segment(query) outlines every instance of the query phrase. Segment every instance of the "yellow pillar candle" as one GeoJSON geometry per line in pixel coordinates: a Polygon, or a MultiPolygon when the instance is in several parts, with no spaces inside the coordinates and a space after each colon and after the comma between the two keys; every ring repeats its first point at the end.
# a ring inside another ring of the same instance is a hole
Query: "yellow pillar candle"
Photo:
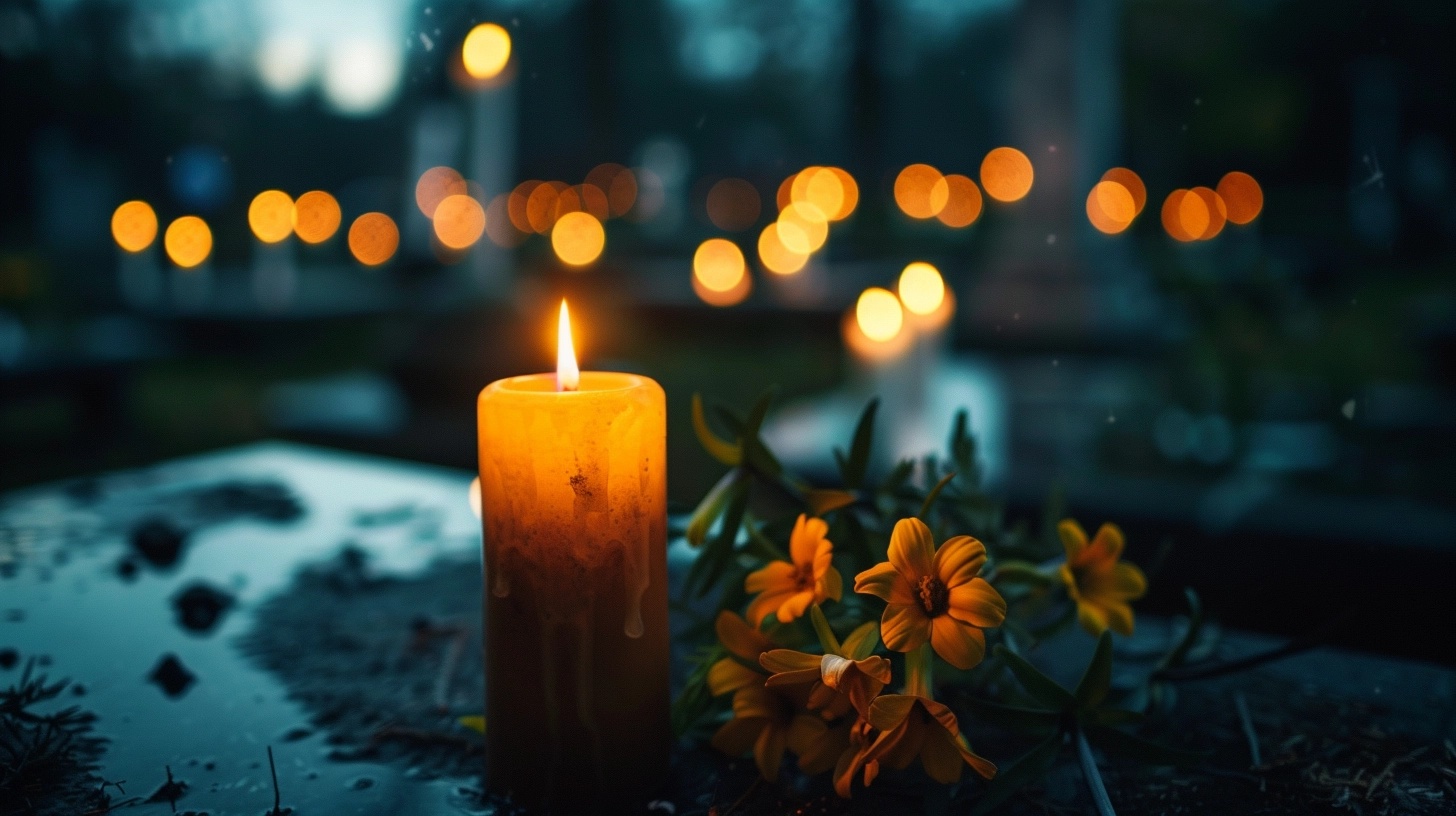
{"type": "Polygon", "coordinates": [[[561,813],[599,813],[652,798],[666,777],[669,746],[669,647],[666,561],[665,396],[652,379],[632,374],[576,371],[565,302],[561,310],[558,373],[504,378],[485,387],[478,399],[479,456],[484,528],[487,787],[533,809],[561,813]]]}

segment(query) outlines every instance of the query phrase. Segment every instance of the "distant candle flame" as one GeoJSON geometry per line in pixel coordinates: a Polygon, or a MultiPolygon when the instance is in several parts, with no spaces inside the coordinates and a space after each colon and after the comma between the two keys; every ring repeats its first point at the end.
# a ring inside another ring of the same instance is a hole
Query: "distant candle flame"
{"type": "Polygon", "coordinates": [[[579,386],[580,375],[573,344],[569,315],[566,302],[563,298],[560,310],[558,332],[557,391],[576,391],[579,386]]]}

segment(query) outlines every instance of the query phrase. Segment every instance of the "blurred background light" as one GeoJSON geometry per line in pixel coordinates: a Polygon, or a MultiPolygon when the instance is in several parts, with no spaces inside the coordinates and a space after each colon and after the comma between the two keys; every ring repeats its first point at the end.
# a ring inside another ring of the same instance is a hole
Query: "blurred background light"
{"type": "Polygon", "coordinates": [[[710,222],[719,229],[730,232],[736,232],[750,229],[758,220],[761,213],[761,201],[757,189],[749,182],[740,178],[723,178],[714,183],[707,195],[705,207],[710,222]]]}
{"type": "Polygon", "coordinates": [[[169,158],[168,179],[171,191],[177,202],[185,208],[206,212],[216,212],[227,202],[232,190],[232,171],[226,156],[217,148],[207,145],[191,145],[181,149],[169,158]]]}
{"type": "Polygon", "coordinates": [[[863,291],[857,299],[855,310],[856,323],[863,334],[870,339],[879,342],[886,342],[896,337],[903,327],[904,318],[899,298],[884,288],[872,287],[863,291]]]}
{"type": "Polygon", "coordinates": [[[512,46],[510,35],[504,28],[494,23],[483,23],[475,26],[467,35],[462,46],[462,60],[467,73],[475,79],[490,79],[496,77],[506,66],[510,58],[512,46]]]}
{"type": "Polygon", "coordinates": [[[554,252],[561,261],[569,266],[582,267],[593,263],[601,254],[605,245],[605,233],[601,222],[587,212],[579,211],[565,214],[559,219],[551,230],[551,242],[554,252]]]}
{"type": "Polygon", "coordinates": [[[348,232],[347,241],[351,253],[358,262],[367,266],[377,266],[385,263],[391,259],[397,250],[399,242],[399,231],[394,221],[387,214],[376,212],[368,212],[355,219],[348,232]]]}
{"type": "Polygon", "coordinates": [[[703,287],[715,293],[724,293],[732,291],[739,287],[746,274],[745,260],[742,251],[734,242],[721,238],[712,238],[701,243],[695,252],[693,258],[693,271],[695,279],[703,287]]]}
{"type": "Polygon", "coordinates": [[[910,217],[923,220],[935,217],[946,205],[949,194],[949,187],[943,183],[943,175],[935,168],[927,164],[911,164],[900,171],[895,180],[894,187],[895,200],[901,211],[910,217]]]}
{"type": "Polygon", "coordinates": [[[916,315],[931,315],[940,308],[945,299],[946,291],[943,279],[938,269],[929,263],[916,261],[907,265],[900,275],[897,286],[899,297],[907,310],[916,315]]]}
{"type": "Polygon", "coordinates": [[[266,190],[257,194],[250,203],[247,216],[250,228],[257,239],[265,243],[271,244],[283,241],[293,232],[294,204],[293,199],[285,192],[278,190],[266,190]]]}
{"type": "Polygon", "coordinates": [[[1097,230],[1109,235],[1120,233],[1128,228],[1136,215],[1137,207],[1132,193],[1119,182],[1103,180],[1097,183],[1088,194],[1085,205],[1088,219],[1097,230]]]}
{"type": "Polygon", "coordinates": [[[425,171],[415,184],[415,203],[426,218],[433,218],[435,210],[444,199],[450,195],[465,194],[467,190],[466,183],[459,172],[447,166],[436,166],[425,171]]]}
{"type": "Polygon", "coordinates": [[[1134,203],[1133,217],[1136,218],[1143,211],[1147,197],[1146,187],[1140,176],[1132,170],[1121,167],[1114,167],[1104,173],[1101,180],[1115,182],[1123,186],[1130,194],[1134,203]]]}
{"type": "Polygon", "coordinates": [[[761,231],[757,244],[758,252],[762,265],[769,271],[779,275],[791,275],[801,270],[808,261],[808,253],[798,252],[788,247],[780,237],[780,225],[777,221],[768,225],[761,231]]]}
{"type": "Polygon", "coordinates": [[[134,200],[124,203],[116,208],[112,216],[111,227],[113,237],[118,246],[129,252],[140,252],[150,247],[156,237],[159,225],[155,211],[146,201],[134,200]]]}
{"type": "Polygon", "coordinates": [[[177,218],[168,227],[164,236],[164,245],[167,254],[174,264],[185,269],[193,268],[203,263],[211,253],[213,242],[212,233],[206,222],[200,217],[190,215],[177,218]]]}
{"type": "Polygon", "coordinates": [[[326,191],[316,190],[305,193],[298,198],[292,209],[293,228],[301,240],[309,244],[318,244],[328,240],[336,233],[341,223],[342,217],[341,209],[335,197],[326,191]]]}
{"type": "Polygon", "coordinates": [[[1028,194],[1033,185],[1034,173],[1033,167],[1028,157],[1021,151],[1011,147],[998,147],[988,152],[982,162],[980,170],[982,187],[989,196],[1001,202],[1012,202],[1020,200],[1028,194]]]}
{"type": "Polygon", "coordinates": [[[385,38],[359,37],[331,43],[326,52],[323,63],[322,87],[325,99],[333,110],[343,115],[357,117],[371,116],[382,111],[392,102],[400,84],[402,68],[402,53],[397,41],[385,38]]]}
{"type": "Polygon", "coordinates": [[[1217,193],[1223,200],[1227,208],[1227,220],[1238,225],[1246,225],[1255,219],[1263,208],[1263,192],[1257,181],[1249,174],[1239,171],[1232,171],[1223,176],[1217,186],[1217,193]]]}
{"type": "Polygon", "coordinates": [[[255,57],[255,67],[261,86],[277,100],[287,100],[298,96],[315,80],[318,69],[318,56],[314,43],[307,38],[296,34],[280,33],[265,38],[259,47],[255,57]]]}
{"type": "Polygon", "coordinates": [[[486,218],[484,209],[479,202],[470,196],[462,194],[452,194],[444,198],[435,209],[433,223],[435,234],[441,244],[452,250],[464,250],[474,245],[485,232],[486,218]]]}
{"type": "Polygon", "coordinates": [[[962,228],[974,223],[982,212],[983,204],[982,194],[975,182],[965,175],[951,174],[936,181],[930,195],[931,201],[937,201],[944,197],[945,204],[935,216],[941,223],[953,228],[962,228]]]}

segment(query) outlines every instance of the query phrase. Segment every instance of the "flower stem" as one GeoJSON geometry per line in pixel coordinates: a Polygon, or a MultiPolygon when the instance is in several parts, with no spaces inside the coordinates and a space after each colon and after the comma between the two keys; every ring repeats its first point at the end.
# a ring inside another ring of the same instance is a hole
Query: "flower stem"
{"type": "Polygon", "coordinates": [[[1099,816],[1116,816],[1099,770],[1098,769],[1089,744],[1086,739],[1084,731],[1079,725],[1073,728],[1079,761],[1084,778],[1091,794],[1099,816]]]}
{"type": "Polygon", "coordinates": [[[933,661],[931,649],[931,644],[928,642],[907,653],[905,661],[906,667],[906,674],[905,693],[933,700],[933,661]]]}

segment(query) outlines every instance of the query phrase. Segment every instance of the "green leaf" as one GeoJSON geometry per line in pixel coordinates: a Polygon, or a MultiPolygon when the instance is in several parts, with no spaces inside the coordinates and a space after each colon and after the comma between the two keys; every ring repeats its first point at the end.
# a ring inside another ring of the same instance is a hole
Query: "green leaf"
{"type": "Polygon", "coordinates": [[[1021,583],[1041,587],[1052,586],[1057,580],[1055,576],[1043,571],[1032,564],[1024,561],[1009,560],[998,563],[991,577],[993,584],[1010,583],[1021,583]]]}
{"type": "Polygon", "coordinates": [[[691,409],[693,427],[701,446],[715,459],[725,465],[736,466],[742,461],[742,443],[732,443],[718,437],[708,425],[704,413],[703,402],[700,393],[693,393],[691,409]]]}
{"type": "Polygon", "coordinates": [[[856,489],[862,486],[869,462],[873,437],[873,425],[879,402],[877,397],[870,400],[862,413],[855,430],[849,453],[842,466],[842,474],[846,487],[856,489]]]}
{"type": "Polygon", "coordinates": [[[1185,750],[1171,747],[1109,727],[1097,725],[1092,725],[1086,730],[1092,741],[1108,752],[1149,764],[1186,766],[1198,763],[1209,758],[1207,752],[1185,750]]]}
{"type": "Polygon", "coordinates": [[[819,604],[811,605],[809,615],[814,631],[825,654],[841,654],[841,645],[831,628],[819,604]]]}
{"type": "Polygon", "coordinates": [[[1098,706],[1106,696],[1110,688],[1111,678],[1112,648],[1110,631],[1104,630],[1098,640],[1094,654],[1075,690],[1075,696],[1080,707],[1089,709],[1098,706]]]}
{"type": "Polygon", "coordinates": [[[1190,587],[1185,587],[1184,591],[1189,607],[1189,626],[1176,645],[1157,665],[1154,674],[1181,665],[1197,641],[1203,625],[1203,609],[1200,598],[1196,591],[1190,587]]]}
{"type": "Polygon", "coordinates": [[[763,532],[762,526],[754,524],[751,518],[745,517],[744,527],[749,535],[747,551],[762,558],[766,561],[790,561],[789,556],[763,532]]]}
{"type": "Polygon", "coordinates": [[[862,660],[870,656],[877,647],[879,642],[879,623],[875,621],[868,621],[855,629],[841,644],[840,655],[852,660],[862,660]]]}
{"type": "Polygon", "coordinates": [[[1058,728],[1064,716],[1061,712],[1035,708],[1005,705],[968,697],[962,701],[965,708],[974,716],[977,721],[1015,730],[1034,730],[1038,731],[1048,728],[1058,728]]]}
{"type": "Polygon", "coordinates": [[[810,489],[805,495],[805,501],[812,515],[821,517],[830,512],[850,505],[857,501],[857,496],[853,493],[847,491],[830,489],[810,489]]]}
{"type": "Polygon", "coordinates": [[[783,472],[782,466],[760,438],[760,430],[769,408],[777,393],[777,387],[771,387],[762,394],[751,410],[740,436],[745,460],[757,470],[772,477],[776,477],[783,472]]]}
{"type": "Polygon", "coordinates": [[[1089,724],[1104,726],[1117,726],[1134,724],[1140,722],[1146,718],[1144,714],[1134,711],[1106,708],[1100,708],[1089,713],[1086,718],[1089,724]]]}
{"type": "Polygon", "coordinates": [[[1073,695],[1019,655],[999,644],[995,647],[994,654],[1002,658],[1024,688],[1037,700],[1043,704],[1060,711],[1072,711],[1076,705],[1076,699],[1073,695]]]}
{"type": "Polygon", "coordinates": [[[684,591],[698,598],[706,594],[717,582],[734,557],[734,547],[747,505],[749,493],[747,480],[741,480],[734,483],[718,532],[699,554],[690,568],[684,582],[684,591]]]}
{"type": "Polygon", "coordinates": [[[686,540],[694,547],[701,546],[709,530],[738,490],[742,489],[742,468],[734,468],[726,473],[707,493],[692,514],[685,532],[686,540]]]}
{"type": "Polygon", "coordinates": [[[974,465],[974,440],[968,429],[968,412],[965,408],[956,412],[954,420],[950,445],[952,458],[962,469],[968,469],[974,465]]]}
{"type": "Polygon", "coordinates": [[[981,816],[988,813],[1008,799],[1023,787],[1041,779],[1053,765],[1063,740],[1063,733],[1055,730],[1039,744],[998,771],[971,812],[972,816],[981,816]]]}
{"type": "Polygon", "coordinates": [[[929,512],[942,491],[956,476],[956,472],[951,472],[942,478],[932,489],[927,495],[922,505],[917,517],[923,521],[927,520],[929,512]]]}
{"type": "Polygon", "coordinates": [[[457,719],[457,723],[463,727],[484,734],[486,730],[486,723],[484,715],[477,715],[475,716],[462,716],[457,719]]]}

